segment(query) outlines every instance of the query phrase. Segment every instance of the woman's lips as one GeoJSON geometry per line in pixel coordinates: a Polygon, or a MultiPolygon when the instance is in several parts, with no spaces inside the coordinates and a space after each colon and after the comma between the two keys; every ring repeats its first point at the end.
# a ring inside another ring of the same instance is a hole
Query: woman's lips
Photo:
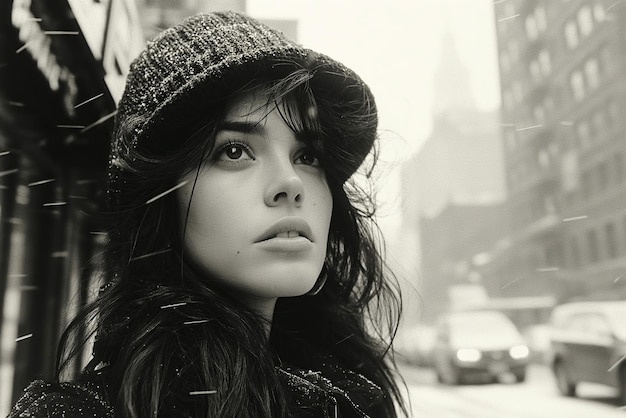
{"type": "Polygon", "coordinates": [[[255,243],[265,250],[276,252],[300,252],[308,250],[313,247],[313,240],[311,228],[305,220],[299,217],[290,216],[282,218],[273,224],[256,239],[255,243]]]}
{"type": "Polygon", "coordinates": [[[280,238],[292,238],[301,236],[299,232],[297,231],[289,231],[285,232],[277,233],[275,237],[280,238]]]}
{"type": "Polygon", "coordinates": [[[305,239],[311,242],[314,242],[311,229],[307,222],[302,218],[294,216],[289,216],[282,218],[273,224],[257,238],[254,241],[258,243],[272,239],[305,239]]]}
{"type": "Polygon", "coordinates": [[[256,243],[256,245],[268,251],[277,252],[300,252],[308,250],[313,247],[313,242],[302,236],[295,236],[293,237],[274,237],[256,243]]]}

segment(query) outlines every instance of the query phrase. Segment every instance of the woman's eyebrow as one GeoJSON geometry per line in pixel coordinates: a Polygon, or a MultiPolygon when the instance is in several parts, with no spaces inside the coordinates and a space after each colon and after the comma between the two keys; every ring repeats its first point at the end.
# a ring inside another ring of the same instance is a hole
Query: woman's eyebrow
{"type": "Polygon", "coordinates": [[[265,128],[261,121],[224,121],[219,124],[217,128],[217,132],[224,131],[232,131],[249,134],[261,134],[265,133],[265,128]]]}

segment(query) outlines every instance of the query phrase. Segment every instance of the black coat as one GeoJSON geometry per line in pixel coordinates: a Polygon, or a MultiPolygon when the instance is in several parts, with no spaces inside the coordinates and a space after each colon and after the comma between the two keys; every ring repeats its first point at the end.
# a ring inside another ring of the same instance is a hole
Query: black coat
{"type": "MultiPolygon", "coordinates": [[[[363,376],[333,364],[324,364],[321,371],[315,371],[286,367],[276,367],[279,378],[286,388],[297,408],[298,416],[304,418],[379,418],[367,412],[371,407],[379,403],[383,397],[381,389],[363,376]]],[[[78,381],[59,383],[39,380],[31,382],[7,418],[29,417],[38,418],[77,418],[81,417],[112,418],[116,416],[113,406],[107,401],[105,392],[98,376],[92,373],[83,375],[78,381]]]]}

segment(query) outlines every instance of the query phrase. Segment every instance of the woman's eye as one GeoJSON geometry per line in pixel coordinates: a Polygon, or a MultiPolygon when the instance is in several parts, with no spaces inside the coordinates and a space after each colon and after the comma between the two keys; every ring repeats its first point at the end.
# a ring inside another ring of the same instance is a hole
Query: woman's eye
{"type": "Polygon", "coordinates": [[[243,155],[243,151],[241,147],[237,146],[229,146],[224,152],[225,156],[231,159],[239,159],[243,155]]]}
{"type": "Polygon", "coordinates": [[[320,166],[320,164],[319,160],[313,153],[309,152],[303,152],[297,159],[297,161],[301,163],[301,164],[313,166],[320,166]]]}
{"type": "Polygon", "coordinates": [[[244,144],[234,143],[229,143],[224,146],[218,153],[216,159],[220,161],[233,161],[252,160],[254,159],[252,155],[251,151],[248,146],[244,144]]]}

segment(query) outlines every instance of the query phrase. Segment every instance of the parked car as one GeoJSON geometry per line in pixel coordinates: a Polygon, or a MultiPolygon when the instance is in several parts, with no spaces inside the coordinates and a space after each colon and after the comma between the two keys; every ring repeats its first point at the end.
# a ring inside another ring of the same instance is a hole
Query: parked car
{"type": "Polygon", "coordinates": [[[568,303],[555,307],[551,319],[551,365],[559,391],[566,396],[575,396],[577,384],[581,382],[593,382],[612,386],[618,389],[619,400],[622,405],[626,403],[626,323],[626,301],[602,301],[600,302],[582,302],[568,303]]]}
{"type": "Polygon", "coordinates": [[[438,380],[443,383],[457,384],[476,379],[494,381],[505,375],[513,375],[518,383],[525,380],[527,367],[529,359],[529,350],[517,328],[507,316],[499,312],[493,311],[461,311],[445,314],[437,323],[436,339],[433,350],[433,361],[438,380]]]}

